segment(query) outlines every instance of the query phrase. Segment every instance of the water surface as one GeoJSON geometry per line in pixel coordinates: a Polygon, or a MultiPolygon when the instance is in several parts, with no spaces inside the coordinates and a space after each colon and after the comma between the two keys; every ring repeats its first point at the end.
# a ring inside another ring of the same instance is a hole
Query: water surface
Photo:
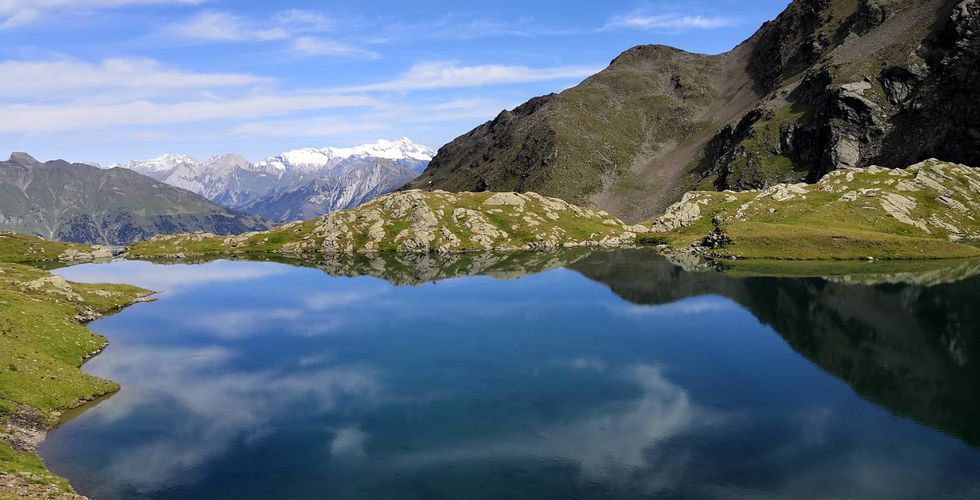
{"type": "Polygon", "coordinates": [[[219,261],[194,265],[166,265],[132,262],[77,266],[59,272],[73,281],[127,282],[162,291],[157,302],[136,305],[90,326],[112,341],[107,351],[84,366],[86,371],[120,382],[123,390],[51,433],[40,451],[54,471],[70,478],[79,492],[95,498],[568,498],[757,497],[967,498],[980,496],[980,315],[980,279],[925,279],[923,284],[850,284],[848,279],[737,278],[713,272],[687,272],[644,250],[588,255],[535,256],[527,263],[468,256],[466,261],[330,262],[311,269],[276,263],[219,261]],[[467,276],[430,281],[486,270],[495,276],[467,276]]]}

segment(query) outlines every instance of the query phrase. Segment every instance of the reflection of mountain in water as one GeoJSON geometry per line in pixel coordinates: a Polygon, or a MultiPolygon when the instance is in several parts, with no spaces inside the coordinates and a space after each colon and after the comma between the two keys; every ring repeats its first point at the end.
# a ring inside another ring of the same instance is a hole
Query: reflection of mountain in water
{"type": "Polygon", "coordinates": [[[760,320],[770,325],[798,352],[853,387],[860,395],[894,412],[954,434],[974,445],[980,445],[980,345],[980,277],[934,286],[883,284],[868,286],[819,279],[761,278],[737,278],[716,272],[694,273],[683,271],[652,252],[642,251],[600,252],[569,266],[589,278],[607,285],[622,298],[638,304],[665,304],[692,296],[708,294],[726,296],[744,306],[760,320]]]}
{"type": "MultiPolygon", "coordinates": [[[[414,285],[461,277],[483,275],[501,279],[515,279],[526,275],[538,273],[567,266],[590,255],[591,250],[584,248],[570,248],[551,251],[492,253],[424,254],[405,254],[389,253],[367,254],[324,254],[321,259],[311,260],[290,259],[279,255],[248,255],[247,260],[264,260],[320,269],[330,276],[343,277],[371,276],[383,279],[397,286],[414,285]]],[[[181,260],[184,263],[199,263],[216,258],[181,260]]],[[[222,255],[222,260],[235,257],[222,255]]]]}

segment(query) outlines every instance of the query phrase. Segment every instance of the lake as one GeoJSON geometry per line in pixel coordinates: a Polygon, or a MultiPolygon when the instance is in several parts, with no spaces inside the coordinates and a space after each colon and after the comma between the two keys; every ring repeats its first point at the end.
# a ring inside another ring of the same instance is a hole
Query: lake
{"type": "Polygon", "coordinates": [[[90,325],[112,343],[83,370],[119,382],[123,389],[51,432],[39,450],[53,471],[69,478],[80,493],[96,498],[569,499],[703,497],[977,498],[980,493],[980,281],[970,263],[951,269],[822,278],[755,278],[709,271],[685,271],[649,250],[588,254],[581,251],[523,256],[361,257],[305,264],[225,261],[169,265],[126,261],[70,267],[57,273],[77,282],[128,282],[159,291],[156,302],[139,304],[90,325]]]}

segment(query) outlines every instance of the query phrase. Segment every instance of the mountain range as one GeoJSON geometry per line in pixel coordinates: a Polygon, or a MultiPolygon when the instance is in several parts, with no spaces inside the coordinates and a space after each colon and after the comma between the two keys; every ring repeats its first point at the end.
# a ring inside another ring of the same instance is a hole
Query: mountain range
{"type": "Polygon", "coordinates": [[[102,169],[88,164],[70,163],[60,160],[42,163],[24,153],[13,153],[7,161],[0,162],[0,227],[38,236],[51,240],[96,244],[125,245],[154,235],[199,230],[226,235],[264,229],[271,226],[266,220],[221,207],[191,192],[177,188],[123,168],[102,169]]]}
{"type": "Polygon", "coordinates": [[[336,210],[355,207],[375,197],[398,189],[419,175],[436,151],[403,138],[396,141],[381,140],[376,143],[349,148],[330,147],[293,150],[253,163],[238,154],[214,156],[203,162],[187,155],[169,154],[154,159],[117,165],[198,194],[220,205],[279,222],[308,219],[336,210]]]}
{"type": "Polygon", "coordinates": [[[690,189],[760,189],[780,183],[814,182],[837,167],[904,167],[932,157],[980,166],[980,0],[795,0],[774,21],[765,23],[753,36],[727,53],[706,56],[660,45],[635,46],[614,59],[606,69],[562,93],[535,98],[461,136],[440,149],[427,170],[406,188],[434,188],[452,191],[533,191],[585,205],[592,204],[628,221],[638,221],[660,213],[690,189]]]}

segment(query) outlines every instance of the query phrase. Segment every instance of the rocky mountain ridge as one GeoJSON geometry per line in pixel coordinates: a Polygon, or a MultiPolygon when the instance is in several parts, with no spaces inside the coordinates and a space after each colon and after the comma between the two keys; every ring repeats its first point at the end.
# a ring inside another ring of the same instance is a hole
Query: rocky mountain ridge
{"type": "Polygon", "coordinates": [[[218,155],[201,162],[190,156],[171,153],[151,160],[134,161],[119,165],[169,184],[189,190],[225,207],[282,222],[312,218],[338,209],[351,208],[380,194],[384,194],[399,188],[417,176],[425,167],[435,152],[406,138],[395,141],[382,140],[375,143],[349,148],[332,147],[289,151],[254,163],[237,154],[218,155]]]}

